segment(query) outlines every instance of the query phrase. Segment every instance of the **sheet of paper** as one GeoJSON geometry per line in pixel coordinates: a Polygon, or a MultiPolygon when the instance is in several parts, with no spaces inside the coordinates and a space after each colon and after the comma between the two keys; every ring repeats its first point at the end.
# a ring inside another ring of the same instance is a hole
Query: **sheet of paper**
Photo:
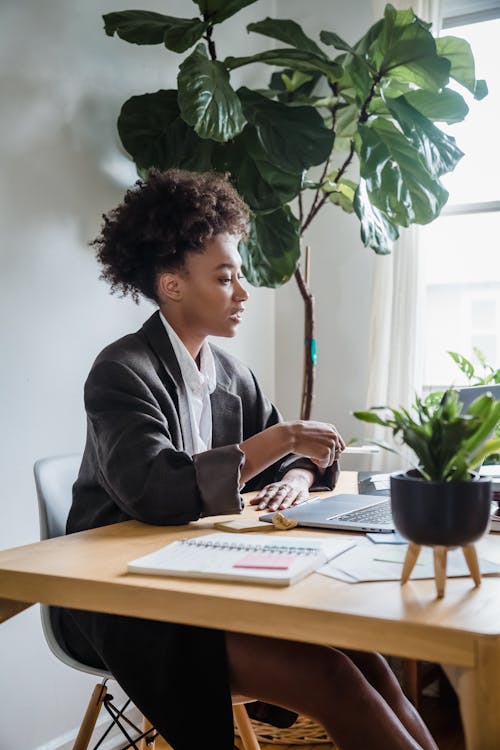
{"type": "MultiPolygon", "coordinates": [[[[399,546],[395,548],[382,545],[375,552],[373,557],[374,561],[381,562],[389,562],[403,564],[404,562],[407,550],[407,546],[403,547],[399,546]]],[[[433,554],[431,548],[422,548],[416,563],[416,565],[426,565],[433,564],[433,554]]]]}
{"type": "MultiPolygon", "coordinates": [[[[406,553],[406,547],[379,544],[374,545],[366,539],[340,555],[320,568],[318,572],[328,576],[349,582],[361,582],[395,580],[400,580],[404,558],[406,553]]],[[[469,572],[461,549],[455,549],[448,552],[447,567],[447,577],[469,576],[469,572]]],[[[411,574],[412,579],[434,578],[434,568],[432,550],[425,547],[421,552],[422,560],[418,562],[411,574]]],[[[482,575],[500,575],[500,564],[495,563],[484,559],[480,559],[480,568],[482,575]]]]}
{"type": "Polygon", "coordinates": [[[384,533],[370,532],[365,535],[370,541],[376,544],[406,545],[407,545],[408,540],[400,535],[398,532],[388,533],[384,533]]]}

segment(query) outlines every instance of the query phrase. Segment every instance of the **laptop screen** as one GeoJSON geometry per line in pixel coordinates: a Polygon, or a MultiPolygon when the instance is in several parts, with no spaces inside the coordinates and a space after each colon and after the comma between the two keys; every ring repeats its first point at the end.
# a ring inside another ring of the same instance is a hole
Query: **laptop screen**
{"type": "Polygon", "coordinates": [[[462,413],[465,413],[468,409],[470,405],[475,399],[481,395],[489,393],[496,399],[500,401],[500,384],[491,384],[487,385],[482,385],[458,388],[459,398],[460,401],[463,405],[462,413]]]}

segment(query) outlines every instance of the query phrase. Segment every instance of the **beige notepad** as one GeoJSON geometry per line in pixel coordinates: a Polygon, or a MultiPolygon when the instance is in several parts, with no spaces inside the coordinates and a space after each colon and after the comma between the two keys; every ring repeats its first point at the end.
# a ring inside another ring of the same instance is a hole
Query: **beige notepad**
{"type": "Polygon", "coordinates": [[[214,528],[224,531],[237,533],[250,532],[265,532],[274,531],[275,527],[271,524],[260,521],[257,519],[254,520],[242,518],[237,519],[217,522],[214,523],[214,528]]]}
{"type": "Polygon", "coordinates": [[[173,542],[141,558],[128,563],[128,572],[182,577],[222,579],[285,586],[300,580],[332,558],[351,546],[352,542],[337,538],[312,539],[303,537],[245,534],[236,537],[226,533],[216,533],[203,536],[187,538],[173,542]]]}

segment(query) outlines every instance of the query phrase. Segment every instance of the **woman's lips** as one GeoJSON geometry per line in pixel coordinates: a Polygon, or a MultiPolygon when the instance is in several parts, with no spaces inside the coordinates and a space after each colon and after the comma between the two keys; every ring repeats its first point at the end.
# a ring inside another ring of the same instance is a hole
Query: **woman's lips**
{"type": "Polygon", "coordinates": [[[244,310],[244,308],[242,308],[235,311],[228,317],[235,322],[241,322],[242,318],[242,314],[244,310]]]}

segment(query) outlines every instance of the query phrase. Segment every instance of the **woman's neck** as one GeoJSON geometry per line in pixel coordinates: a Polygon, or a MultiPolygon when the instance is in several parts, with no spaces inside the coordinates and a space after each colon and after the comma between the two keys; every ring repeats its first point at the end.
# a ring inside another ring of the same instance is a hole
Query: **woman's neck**
{"type": "Polygon", "coordinates": [[[173,329],[188,351],[195,361],[198,369],[200,365],[200,354],[203,344],[206,339],[195,334],[186,327],[182,325],[181,321],[176,320],[176,316],[160,307],[161,312],[168,323],[173,329]]]}

